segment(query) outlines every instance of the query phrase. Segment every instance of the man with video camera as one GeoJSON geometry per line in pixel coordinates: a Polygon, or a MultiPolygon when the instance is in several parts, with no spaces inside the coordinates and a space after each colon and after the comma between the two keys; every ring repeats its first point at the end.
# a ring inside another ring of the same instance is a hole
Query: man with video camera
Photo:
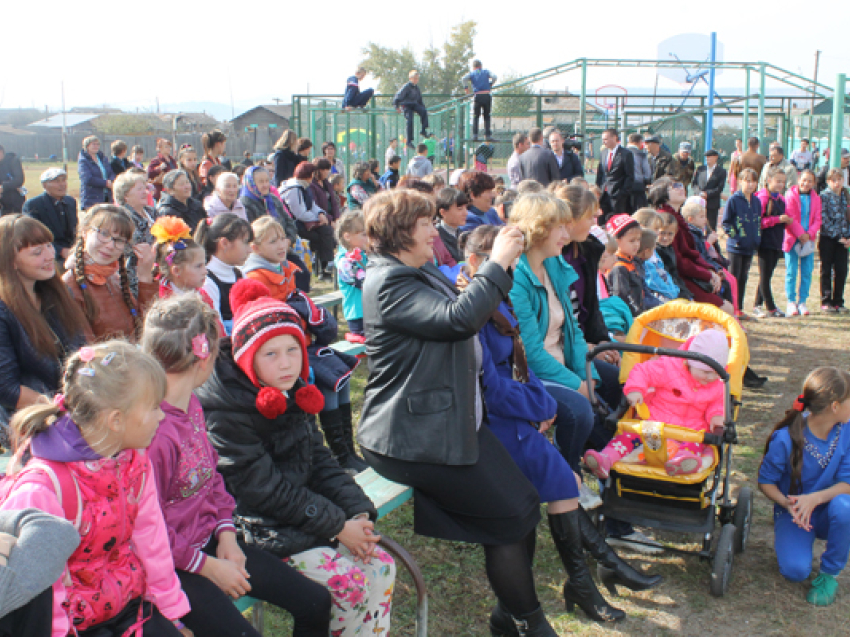
{"type": "Polygon", "coordinates": [[[571,139],[565,140],[563,134],[557,129],[550,133],[548,140],[550,147],[556,158],[558,163],[560,179],[564,180],[568,182],[573,178],[579,176],[583,177],[584,173],[580,159],[574,151],[574,148],[580,147],[581,143],[571,139]]]}

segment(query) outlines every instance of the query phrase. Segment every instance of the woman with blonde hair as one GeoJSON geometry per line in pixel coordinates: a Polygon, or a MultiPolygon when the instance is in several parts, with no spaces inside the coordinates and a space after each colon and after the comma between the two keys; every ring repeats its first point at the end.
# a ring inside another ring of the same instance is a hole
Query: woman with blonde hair
{"type": "Polygon", "coordinates": [[[119,176],[114,188],[116,203],[126,211],[135,226],[132,237],[125,247],[125,255],[127,259],[127,273],[130,289],[134,295],[138,295],[139,290],[136,270],[138,258],[132,248],[141,243],[154,244],[154,238],[150,231],[157,217],[155,210],[147,205],[147,181],[144,176],[131,170],[119,176]]]}

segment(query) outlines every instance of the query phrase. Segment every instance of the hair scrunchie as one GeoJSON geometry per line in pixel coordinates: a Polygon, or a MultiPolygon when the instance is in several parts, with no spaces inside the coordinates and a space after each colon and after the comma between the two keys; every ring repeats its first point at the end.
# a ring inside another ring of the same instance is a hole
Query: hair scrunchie
{"type": "Polygon", "coordinates": [[[793,404],[793,408],[794,410],[802,413],[805,409],[805,400],[803,394],[800,394],[795,400],[793,404]]]}

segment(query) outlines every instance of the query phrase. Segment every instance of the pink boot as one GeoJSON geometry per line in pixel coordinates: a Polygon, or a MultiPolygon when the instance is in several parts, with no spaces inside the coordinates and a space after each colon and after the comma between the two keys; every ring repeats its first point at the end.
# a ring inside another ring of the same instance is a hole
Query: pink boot
{"type": "Polygon", "coordinates": [[[607,479],[611,468],[615,463],[625,456],[632,452],[635,448],[641,444],[641,440],[639,436],[632,434],[622,434],[613,438],[605,448],[601,451],[589,450],[584,457],[584,461],[586,465],[596,477],[600,479],[607,479]]]}
{"type": "Polygon", "coordinates": [[[349,332],[345,334],[345,339],[349,342],[357,344],[365,344],[365,336],[349,332]]]}
{"type": "Polygon", "coordinates": [[[702,463],[702,456],[697,449],[692,449],[690,444],[681,446],[677,452],[666,462],[665,467],[666,471],[669,476],[684,475],[696,473],[701,469],[702,463]]]}

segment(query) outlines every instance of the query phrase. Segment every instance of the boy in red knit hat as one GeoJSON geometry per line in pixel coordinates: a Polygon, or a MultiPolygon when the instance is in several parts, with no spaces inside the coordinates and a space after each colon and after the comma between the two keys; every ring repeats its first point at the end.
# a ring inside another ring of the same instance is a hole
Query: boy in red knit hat
{"type": "Polygon", "coordinates": [[[232,337],[222,341],[212,376],[196,392],[205,413],[209,437],[219,456],[218,468],[237,504],[233,519],[245,542],[275,554],[312,580],[327,586],[332,596],[331,634],[352,635],[359,629],[371,634],[388,633],[395,572],[394,560],[377,546],[379,538],[374,529],[377,510],[348,472],[341,468],[324,444],[313,415],[321,411],[325,400],[312,383],[305,336],[298,313],[287,304],[271,298],[267,287],[258,281],[243,278],[231,289],[230,300],[234,313],[232,337]]]}
{"type": "MultiPolygon", "coordinates": [[[[636,257],[644,246],[644,233],[638,221],[627,214],[619,214],[611,218],[606,225],[606,231],[616,239],[618,246],[615,263],[608,274],[608,281],[612,295],[620,297],[628,306],[635,317],[644,311],[660,304],[652,295],[646,293],[644,269],[641,260],[636,257]]],[[[654,248],[654,238],[650,247],[654,248]]],[[[654,235],[651,230],[648,235],[654,235]]]]}

